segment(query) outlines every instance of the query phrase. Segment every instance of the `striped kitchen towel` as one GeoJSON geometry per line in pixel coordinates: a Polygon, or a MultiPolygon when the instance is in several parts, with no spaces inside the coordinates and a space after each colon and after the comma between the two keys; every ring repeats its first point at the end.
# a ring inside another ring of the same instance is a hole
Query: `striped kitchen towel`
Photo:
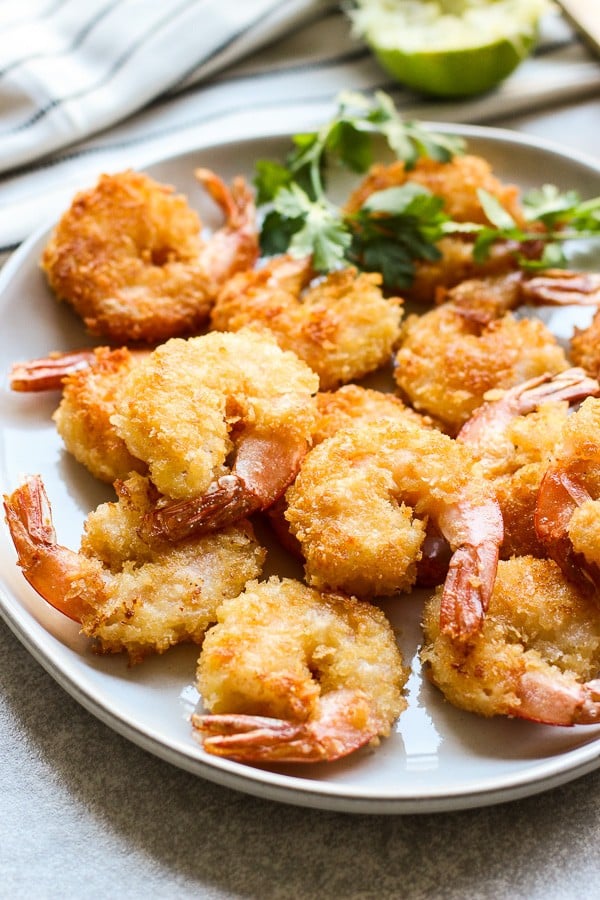
{"type": "Polygon", "coordinates": [[[62,211],[75,190],[94,182],[99,172],[146,165],[162,156],[244,136],[296,130],[297,121],[318,123],[334,112],[336,95],[341,89],[388,90],[406,116],[453,122],[489,122],[507,115],[592,94],[600,89],[600,66],[556,10],[544,17],[538,51],[495,91],[466,101],[428,101],[392,82],[363,45],[353,37],[341,3],[326,0],[128,0],[22,0],[0,4],[0,252],[7,253],[42,222],[62,211]]]}

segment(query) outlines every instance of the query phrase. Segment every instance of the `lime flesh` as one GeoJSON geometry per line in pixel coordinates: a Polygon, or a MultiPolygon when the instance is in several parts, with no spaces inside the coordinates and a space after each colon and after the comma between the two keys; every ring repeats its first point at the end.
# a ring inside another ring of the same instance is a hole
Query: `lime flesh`
{"type": "Polygon", "coordinates": [[[370,46],[380,63],[394,78],[417,91],[441,97],[469,96],[490,90],[507,77],[532,51],[536,43],[539,18],[545,7],[545,0],[463,0],[439,2],[408,0],[360,0],[353,15],[355,30],[370,46]]]}

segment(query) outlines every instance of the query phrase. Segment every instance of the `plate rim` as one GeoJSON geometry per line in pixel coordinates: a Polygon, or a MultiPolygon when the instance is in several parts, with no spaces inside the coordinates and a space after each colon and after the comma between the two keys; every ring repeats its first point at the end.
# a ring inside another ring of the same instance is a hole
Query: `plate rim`
{"type": "MultiPolygon", "coordinates": [[[[12,632],[32,656],[57,683],[85,709],[110,728],[143,749],[171,764],[227,788],[278,802],[330,811],[375,814],[404,814],[445,812],[504,803],[547,790],[589,773],[600,766],[600,736],[556,756],[539,762],[533,774],[529,771],[506,774],[501,784],[491,784],[495,779],[482,779],[478,786],[470,786],[466,793],[458,784],[454,789],[409,795],[404,792],[384,796],[370,788],[359,789],[347,785],[306,779],[212,757],[193,756],[128,722],[90,692],[83,689],[69,673],[56,665],[36,640],[36,629],[45,630],[31,617],[33,625],[28,627],[25,620],[30,615],[0,576],[0,614],[12,632]],[[22,616],[12,609],[14,602],[22,612],[22,616]]],[[[559,158],[569,165],[575,164],[600,177],[600,161],[584,153],[573,151],[556,142],[499,127],[471,124],[424,122],[427,126],[446,133],[535,149],[559,158]]],[[[273,128],[250,134],[202,143],[198,146],[144,160],[143,171],[151,171],[153,167],[178,160],[194,154],[240,143],[249,144],[288,139],[291,133],[288,129],[273,128]]],[[[0,272],[0,297],[33,248],[57,220],[54,216],[51,221],[42,223],[10,256],[0,272]]],[[[312,127],[310,122],[300,122],[298,129],[312,127]]]]}

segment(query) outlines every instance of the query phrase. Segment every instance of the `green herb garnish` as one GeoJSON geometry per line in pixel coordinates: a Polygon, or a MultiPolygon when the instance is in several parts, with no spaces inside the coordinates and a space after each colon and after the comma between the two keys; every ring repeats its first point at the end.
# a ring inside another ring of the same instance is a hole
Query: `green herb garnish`
{"type": "Polygon", "coordinates": [[[531,241],[543,242],[543,251],[540,257],[532,260],[521,254],[517,257],[522,268],[536,268],[563,267],[568,263],[564,247],[568,241],[600,237],[600,196],[591,200],[582,201],[578,193],[572,190],[562,193],[553,185],[546,184],[541,189],[532,191],[524,196],[523,206],[527,222],[543,224],[545,230],[532,230],[518,226],[512,217],[499,203],[496,198],[481,189],[478,193],[490,225],[478,228],[474,247],[474,258],[477,263],[485,260],[492,245],[499,240],[511,240],[523,245],[531,241]]]}
{"type": "Polygon", "coordinates": [[[261,159],[256,166],[257,203],[265,208],[261,234],[261,249],[266,256],[287,252],[296,257],[312,255],[314,268],[323,273],[350,263],[369,271],[381,271],[385,284],[395,288],[408,287],[413,282],[415,261],[439,259],[441,255],[437,245],[442,235],[464,233],[473,235],[474,262],[483,262],[497,241],[510,241],[523,250],[532,242],[544,244],[541,256],[532,261],[525,252],[514,251],[522,267],[546,268],[566,265],[565,244],[570,240],[600,236],[600,197],[583,202],[575,190],[562,193],[550,184],[525,196],[523,204],[528,227],[520,227],[494,196],[481,189],[478,193],[489,225],[453,222],[443,210],[443,200],[422,186],[410,182],[371,194],[358,212],[348,214],[328,195],[328,177],[335,166],[362,175],[374,163],[375,141],[383,142],[410,170],[423,155],[445,163],[464,150],[464,142],[459,138],[433,132],[418,122],[402,120],[389,96],[379,91],[372,98],[348,91],[340,94],[336,116],[317,131],[293,136],[293,146],[284,163],[261,159]],[[541,222],[543,229],[533,227],[541,222]]]}
{"type": "Polygon", "coordinates": [[[412,267],[412,252],[437,253],[431,245],[431,238],[438,239],[439,202],[424,189],[418,189],[419,198],[411,198],[412,188],[397,197],[389,197],[390,209],[378,209],[372,196],[357,215],[349,216],[327,195],[327,175],[330,168],[337,165],[359,174],[367,171],[374,161],[374,141],[382,137],[396,157],[411,169],[421,154],[446,162],[463,150],[463,143],[459,138],[433,133],[416,122],[402,121],[390,97],[380,91],[371,99],[359,94],[347,92],[340,95],[338,112],[334,118],[316,132],[296,135],[292,138],[294,148],[283,163],[261,159],[257,164],[255,181],[258,205],[271,204],[261,229],[261,249],[268,255],[287,251],[296,256],[313,254],[313,265],[317,271],[328,271],[345,262],[354,261],[363,268],[385,270],[391,279],[399,265],[412,267]],[[407,210],[405,196],[413,205],[407,210]],[[428,211],[434,216],[431,221],[426,220],[428,211]]]}

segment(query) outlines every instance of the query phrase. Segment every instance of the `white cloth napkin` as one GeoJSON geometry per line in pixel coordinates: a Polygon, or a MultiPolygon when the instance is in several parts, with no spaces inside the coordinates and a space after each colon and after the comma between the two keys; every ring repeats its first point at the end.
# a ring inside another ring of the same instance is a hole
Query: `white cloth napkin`
{"type": "Polygon", "coordinates": [[[297,130],[298,120],[320,122],[334,112],[336,95],[341,89],[387,90],[407,116],[439,121],[482,122],[597,92],[600,87],[600,67],[557,11],[544,17],[538,51],[495,91],[474,99],[457,102],[428,101],[398,86],[383,72],[366,48],[352,37],[349,21],[338,2],[325,0],[129,0],[24,0],[0,4],[0,253],[6,253],[49,217],[58,216],[77,189],[93,183],[101,172],[143,166],[160,157],[236,137],[297,130]]]}

